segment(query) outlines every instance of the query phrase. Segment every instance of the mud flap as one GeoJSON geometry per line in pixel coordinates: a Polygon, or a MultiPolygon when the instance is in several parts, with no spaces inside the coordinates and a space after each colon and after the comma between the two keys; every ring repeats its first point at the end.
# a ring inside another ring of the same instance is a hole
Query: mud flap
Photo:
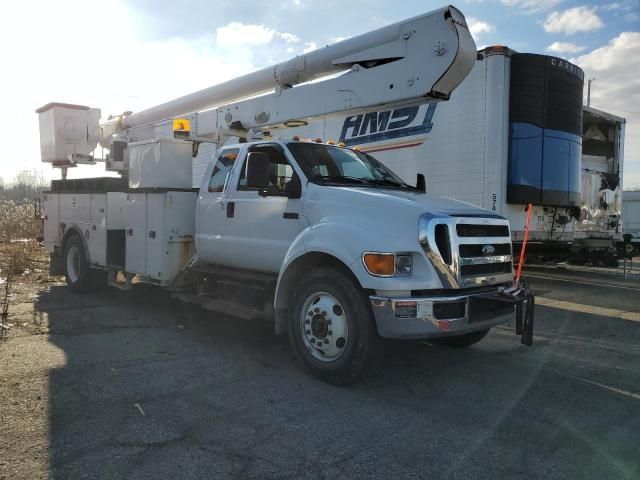
{"type": "Polygon", "coordinates": [[[49,260],[49,274],[53,276],[56,275],[65,275],[65,269],[64,258],[60,255],[58,251],[54,252],[55,253],[50,253],[49,260]]]}

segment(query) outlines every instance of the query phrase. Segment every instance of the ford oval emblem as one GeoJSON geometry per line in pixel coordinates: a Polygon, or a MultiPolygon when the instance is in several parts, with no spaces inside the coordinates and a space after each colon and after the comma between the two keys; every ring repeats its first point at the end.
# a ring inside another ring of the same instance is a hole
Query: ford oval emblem
{"type": "Polygon", "coordinates": [[[489,256],[494,254],[496,249],[495,248],[493,245],[487,244],[482,247],[482,254],[486,256],[489,256]]]}

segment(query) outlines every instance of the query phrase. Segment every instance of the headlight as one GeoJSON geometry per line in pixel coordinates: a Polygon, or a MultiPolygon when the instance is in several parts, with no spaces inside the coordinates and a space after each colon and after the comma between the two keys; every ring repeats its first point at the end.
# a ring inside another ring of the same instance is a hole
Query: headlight
{"type": "Polygon", "coordinates": [[[398,254],[395,258],[396,272],[397,275],[411,275],[412,271],[412,256],[408,254],[401,254],[403,255],[398,254]]]}
{"type": "Polygon", "coordinates": [[[362,257],[364,265],[368,273],[374,276],[386,277],[411,275],[412,271],[412,258],[411,254],[382,253],[376,252],[365,252],[362,257]]]}

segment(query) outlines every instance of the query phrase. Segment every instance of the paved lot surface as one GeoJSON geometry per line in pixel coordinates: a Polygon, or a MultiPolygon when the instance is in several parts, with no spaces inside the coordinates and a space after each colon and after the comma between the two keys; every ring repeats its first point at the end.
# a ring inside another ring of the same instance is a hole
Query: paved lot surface
{"type": "Polygon", "coordinates": [[[163,292],[145,287],[132,293],[112,291],[84,296],[73,295],[57,284],[23,296],[12,313],[13,333],[0,344],[0,479],[66,478],[431,478],[492,479],[501,478],[640,479],[640,283],[544,271],[532,273],[531,283],[540,296],[534,348],[523,347],[509,328],[495,329],[481,344],[463,351],[419,344],[390,343],[379,371],[355,387],[339,388],[323,384],[303,374],[292,361],[286,340],[273,337],[268,326],[173,306],[163,292]]]}

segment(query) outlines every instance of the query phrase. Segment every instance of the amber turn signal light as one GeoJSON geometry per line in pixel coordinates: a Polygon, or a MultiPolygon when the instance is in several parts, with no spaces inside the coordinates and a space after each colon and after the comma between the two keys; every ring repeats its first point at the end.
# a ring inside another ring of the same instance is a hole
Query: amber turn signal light
{"type": "Polygon", "coordinates": [[[369,273],[373,275],[384,276],[390,276],[395,274],[395,255],[391,253],[365,253],[363,256],[364,263],[369,273]]]}

